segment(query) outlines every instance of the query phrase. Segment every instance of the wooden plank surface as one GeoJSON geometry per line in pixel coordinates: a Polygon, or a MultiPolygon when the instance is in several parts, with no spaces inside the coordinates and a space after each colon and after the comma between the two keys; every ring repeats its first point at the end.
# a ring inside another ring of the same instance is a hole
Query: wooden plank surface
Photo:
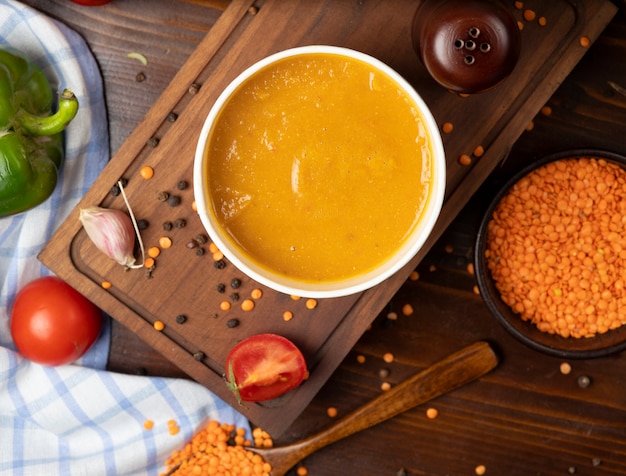
{"type": "MultiPolygon", "coordinates": [[[[251,420],[277,434],[282,433],[306,407],[351,348],[493,168],[508,151],[528,123],[586,51],[577,41],[582,34],[594,41],[616,11],[609,2],[524,2],[549,20],[545,28],[530,22],[524,24],[522,57],[513,75],[500,87],[488,93],[464,98],[442,90],[423,70],[410,45],[410,20],[417,4],[404,0],[354,4],[346,1],[257,2],[258,11],[250,12],[251,1],[232,1],[128,139],[120,147],[112,161],[79,206],[95,204],[123,208],[120,198],[112,197],[108,192],[120,176],[129,180],[127,192],[136,215],[151,222],[143,237],[149,247],[163,234],[161,222],[184,218],[188,225],[172,234],[176,246],[162,253],[150,278],[142,272],[125,272],[98,253],[80,230],[76,210],[40,255],[43,262],[199,382],[234,404],[221,379],[226,351],[238,340],[253,333],[272,331],[291,337],[304,351],[311,368],[311,377],[300,389],[270,404],[251,406],[243,410],[251,420]],[[215,285],[236,277],[243,280],[240,297],[257,286],[228,264],[223,270],[215,270],[209,256],[195,256],[183,244],[202,230],[197,217],[191,212],[192,188],[179,192],[182,204],[171,208],[155,199],[159,190],[175,191],[177,180],[191,180],[191,169],[197,133],[214,99],[231,79],[254,61],[285,47],[313,43],[330,43],[362,50],[387,62],[416,86],[440,123],[452,121],[456,132],[443,138],[448,160],[448,196],[441,219],[427,246],[403,271],[371,291],[346,298],[322,301],[312,313],[287,296],[265,289],[253,316],[219,311],[219,302],[224,298],[215,292],[215,285]],[[470,153],[480,144],[487,152],[470,167],[463,167],[456,160],[461,153],[470,153]],[[137,174],[144,163],[155,167],[155,178],[145,182],[137,174]],[[280,316],[285,309],[293,310],[298,318],[286,325],[280,316]],[[242,324],[232,330],[224,324],[229,317],[237,317],[242,324]],[[155,332],[151,325],[157,319],[166,323],[165,332],[155,332]],[[174,322],[175,316],[182,313],[190,317],[183,327],[174,322]],[[106,292],[99,286],[102,280],[112,281],[113,287],[106,292]],[[167,119],[172,111],[178,116],[174,123],[167,119]],[[197,90],[189,88],[193,83],[202,86],[197,90]],[[193,358],[201,350],[205,358],[193,358]]],[[[514,12],[521,21],[521,11],[514,12]]]]}

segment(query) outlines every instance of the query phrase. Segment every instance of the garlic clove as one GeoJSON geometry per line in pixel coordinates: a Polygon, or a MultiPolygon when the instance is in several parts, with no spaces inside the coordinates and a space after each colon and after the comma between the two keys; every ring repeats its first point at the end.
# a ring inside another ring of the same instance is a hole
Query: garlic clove
{"type": "Polygon", "coordinates": [[[130,217],[125,212],[115,209],[108,209],[95,206],[91,206],[80,210],[79,218],[87,234],[96,247],[107,256],[122,265],[131,268],[135,263],[134,251],[135,241],[135,231],[130,217]]]}

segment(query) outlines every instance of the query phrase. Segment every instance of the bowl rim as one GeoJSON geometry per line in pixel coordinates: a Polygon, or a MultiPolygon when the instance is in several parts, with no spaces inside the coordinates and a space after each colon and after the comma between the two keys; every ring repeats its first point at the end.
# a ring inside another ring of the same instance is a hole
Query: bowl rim
{"type": "Polygon", "coordinates": [[[626,349],[626,325],[589,338],[568,338],[540,331],[531,323],[523,320],[516,314],[500,298],[485,262],[485,252],[487,240],[487,227],[494,211],[500,201],[517,182],[531,172],[549,163],[561,160],[588,157],[607,160],[620,166],[626,171],[626,156],[608,150],[589,148],[579,148],[552,153],[542,157],[513,174],[498,191],[489,203],[481,219],[474,246],[474,258],[475,276],[481,297],[489,310],[499,323],[516,339],[533,349],[555,357],[571,359],[587,359],[607,356],[626,349]],[[584,346],[580,343],[597,343],[601,346],[584,346]]]}
{"type": "Polygon", "coordinates": [[[446,188],[447,166],[443,142],[437,123],[429,107],[411,84],[395,70],[380,60],[363,52],[344,47],[325,45],[308,45],[286,49],[263,58],[250,66],[229,83],[216,100],[208,114],[201,130],[196,149],[193,172],[196,207],[202,223],[211,238],[229,261],[247,276],[270,288],[283,293],[318,298],[342,297],[364,291],[377,285],[397,272],[411,260],[423,246],[430,235],[439,217],[442,207],[446,188]],[[229,98],[252,76],[259,71],[281,60],[294,56],[320,53],[344,56],[367,63],[389,77],[410,96],[418,106],[427,130],[432,156],[433,171],[430,195],[422,217],[412,235],[415,239],[407,241],[390,259],[387,263],[359,277],[320,283],[311,282],[289,278],[251,263],[245,263],[245,257],[237,250],[233,250],[227,240],[213,223],[208,205],[209,198],[202,185],[206,149],[213,123],[229,98]]]}

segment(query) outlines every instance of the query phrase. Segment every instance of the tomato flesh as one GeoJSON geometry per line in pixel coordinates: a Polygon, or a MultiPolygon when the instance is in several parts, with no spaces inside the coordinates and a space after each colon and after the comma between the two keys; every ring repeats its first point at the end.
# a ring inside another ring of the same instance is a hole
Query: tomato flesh
{"type": "Polygon", "coordinates": [[[18,292],[11,310],[10,329],[13,340],[19,352],[29,360],[44,365],[53,366],[71,363],[83,355],[97,339],[102,327],[102,314],[98,307],[58,277],[43,277],[31,281],[18,292]]]}
{"type": "Polygon", "coordinates": [[[226,367],[228,373],[229,385],[241,401],[265,401],[273,399],[299,386],[307,375],[306,363],[302,354],[295,344],[286,338],[275,334],[260,334],[246,338],[233,347],[227,356],[226,367]]]}

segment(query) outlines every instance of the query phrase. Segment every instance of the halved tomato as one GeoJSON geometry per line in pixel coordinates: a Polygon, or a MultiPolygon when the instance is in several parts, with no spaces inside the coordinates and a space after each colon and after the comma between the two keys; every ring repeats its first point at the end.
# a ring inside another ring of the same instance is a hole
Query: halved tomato
{"type": "Polygon", "coordinates": [[[288,339],[282,336],[274,334],[259,334],[247,338],[235,345],[228,354],[226,361],[227,374],[226,378],[228,386],[235,394],[239,401],[252,401],[257,402],[271,400],[297,387],[308,375],[305,359],[297,346],[288,339]]]}

